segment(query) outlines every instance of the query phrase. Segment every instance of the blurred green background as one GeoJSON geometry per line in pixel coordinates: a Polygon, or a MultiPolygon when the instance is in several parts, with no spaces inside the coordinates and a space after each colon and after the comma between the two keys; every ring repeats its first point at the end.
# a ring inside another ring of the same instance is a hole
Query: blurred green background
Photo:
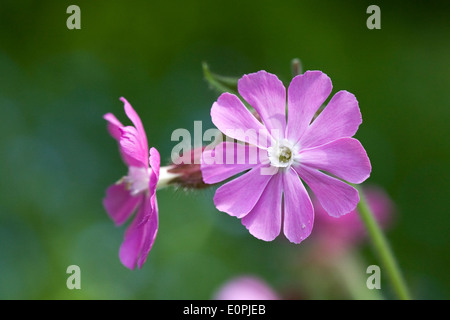
{"type": "MultiPolygon", "coordinates": [[[[372,162],[373,172],[367,183],[382,186],[396,203],[395,225],[386,232],[414,297],[421,299],[446,299],[450,297],[449,211],[450,165],[450,13],[448,1],[398,1],[394,4],[387,1],[172,1],[22,1],[1,0],[0,9],[0,299],[210,299],[217,288],[231,277],[242,274],[254,274],[264,279],[276,290],[293,292],[299,298],[349,298],[338,290],[317,295],[308,295],[301,256],[308,246],[289,244],[281,235],[277,241],[268,243],[252,238],[238,220],[216,210],[211,199],[215,190],[193,191],[166,189],[158,191],[160,222],[157,240],[142,270],[129,271],[119,263],[118,251],[126,225],[116,228],[103,210],[102,201],[106,187],[126,173],[115,142],[107,133],[103,114],[111,112],[128,124],[119,97],[126,97],[142,118],[151,145],[159,150],[163,160],[168,158],[175,143],[170,140],[172,130],[179,128],[193,129],[194,120],[202,120],[204,130],[211,128],[210,107],[218,96],[203,79],[201,63],[206,60],[213,72],[236,77],[263,69],[276,74],[288,85],[290,78],[290,61],[300,57],[306,70],[321,70],[331,77],[335,92],[345,89],[357,95],[364,121],[356,136],[365,147],[372,162]],[[375,3],[381,7],[381,30],[368,30],[366,7],[375,3]],[[81,8],[81,30],[68,30],[66,9],[73,3],[81,8]],[[74,264],[81,267],[81,290],[68,290],[66,268],[74,264]]],[[[368,243],[358,253],[364,262],[355,277],[365,279],[365,266],[379,263],[368,243]]],[[[385,297],[392,297],[387,280],[382,276],[385,297]]],[[[308,287],[323,287],[327,284],[315,283],[308,287]]],[[[326,282],[326,276],[316,280],[326,282]]]]}

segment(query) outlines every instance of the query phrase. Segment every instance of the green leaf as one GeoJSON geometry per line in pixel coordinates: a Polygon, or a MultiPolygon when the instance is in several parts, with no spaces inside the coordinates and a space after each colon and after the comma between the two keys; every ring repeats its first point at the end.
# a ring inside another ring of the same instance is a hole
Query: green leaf
{"type": "Polygon", "coordinates": [[[203,72],[205,79],[213,89],[217,90],[220,93],[228,92],[237,95],[237,86],[238,78],[229,77],[216,74],[212,73],[209,68],[206,62],[203,62],[202,66],[203,68],[203,72]]]}

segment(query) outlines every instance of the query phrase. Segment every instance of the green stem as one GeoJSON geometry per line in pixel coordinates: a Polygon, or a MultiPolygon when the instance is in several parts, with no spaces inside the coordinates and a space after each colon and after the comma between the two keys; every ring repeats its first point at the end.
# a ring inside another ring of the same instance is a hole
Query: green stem
{"type": "Polygon", "coordinates": [[[393,286],[395,292],[399,299],[406,300],[410,300],[410,295],[403,278],[401,272],[390,247],[383,233],[375,219],[373,214],[360,187],[358,189],[360,196],[360,201],[357,207],[361,218],[367,229],[374,246],[393,286]]]}

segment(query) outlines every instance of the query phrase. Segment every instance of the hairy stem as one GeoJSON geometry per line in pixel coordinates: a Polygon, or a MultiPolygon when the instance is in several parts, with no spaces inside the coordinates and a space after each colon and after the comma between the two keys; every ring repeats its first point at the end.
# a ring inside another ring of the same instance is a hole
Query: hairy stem
{"type": "Polygon", "coordinates": [[[375,249],[381,261],[392,284],[394,290],[398,298],[404,300],[410,300],[410,295],[396,260],[388,243],[372,212],[360,187],[358,189],[360,196],[360,201],[357,207],[363,222],[373,243],[375,249]]]}

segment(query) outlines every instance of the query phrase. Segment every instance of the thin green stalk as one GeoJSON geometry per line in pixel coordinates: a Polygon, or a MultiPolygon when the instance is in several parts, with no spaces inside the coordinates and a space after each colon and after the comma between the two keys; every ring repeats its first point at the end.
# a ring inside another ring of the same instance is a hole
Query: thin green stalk
{"type": "Polygon", "coordinates": [[[357,207],[360,215],[372,241],[375,249],[382,263],[391,282],[394,290],[399,299],[406,300],[411,299],[410,295],[398,265],[391,249],[386,239],[373,214],[361,189],[359,187],[360,201],[357,207]]]}

